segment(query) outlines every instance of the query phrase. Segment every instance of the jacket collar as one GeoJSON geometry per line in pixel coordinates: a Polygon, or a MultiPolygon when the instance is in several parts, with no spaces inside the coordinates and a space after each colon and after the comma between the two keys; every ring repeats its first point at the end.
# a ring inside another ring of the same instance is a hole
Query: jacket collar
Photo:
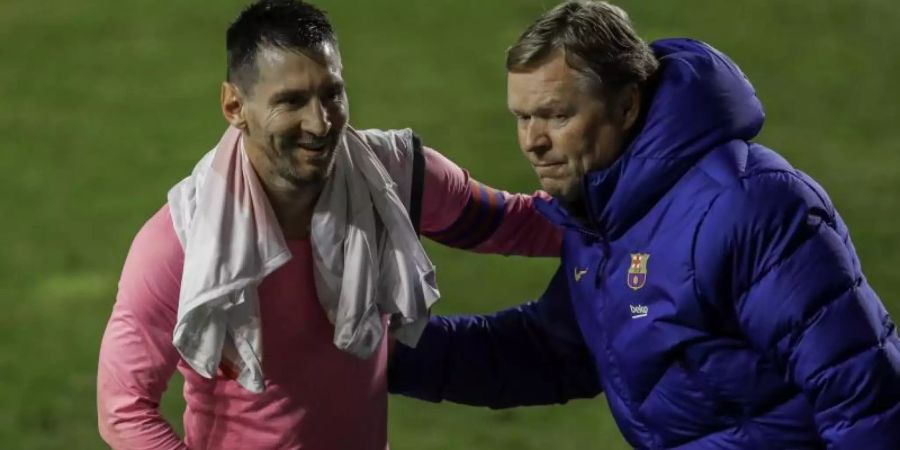
{"type": "Polygon", "coordinates": [[[608,168],[587,173],[582,181],[583,205],[587,213],[586,221],[579,221],[556,199],[549,201],[536,198],[536,208],[552,222],[565,227],[574,228],[610,239],[617,238],[642,217],[703,157],[722,144],[734,140],[750,140],[759,133],[764,121],[763,109],[750,83],[737,66],[726,56],[704,43],[687,39],[667,39],[652,43],[651,47],[660,62],[657,82],[640,131],[631,141],[621,156],[608,168]]]}

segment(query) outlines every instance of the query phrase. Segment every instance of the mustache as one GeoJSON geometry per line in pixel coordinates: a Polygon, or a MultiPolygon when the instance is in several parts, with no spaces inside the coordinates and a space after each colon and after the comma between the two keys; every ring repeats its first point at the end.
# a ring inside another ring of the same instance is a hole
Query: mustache
{"type": "Polygon", "coordinates": [[[305,133],[289,136],[284,141],[306,148],[315,149],[323,148],[335,141],[335,137],[329,134],[318,136],[312,134],[305,133]]]}

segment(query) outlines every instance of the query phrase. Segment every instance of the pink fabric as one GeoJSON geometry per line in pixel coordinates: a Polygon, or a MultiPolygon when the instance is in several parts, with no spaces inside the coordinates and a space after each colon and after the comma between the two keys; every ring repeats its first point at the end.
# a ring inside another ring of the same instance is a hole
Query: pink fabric
{"type": "MultiPolygon", "coordinates": [[[[504,215],[499,227],[483,242],[473,248],[476,252],[512,255],[545,256],[558,256],[563,234],[535,210],[533,206],[534,197],[549,199],[549,195],[541,190],[531,195],[511,194],[500,190],[505,199],[504,215]]],[[[436,151],[426,147],[424,151],[426,163],[426,173],[424,184],[421,230],[424,235],[444,230],[456,221],[473,191],[473,181],[467,172],[436,151]]]]}
{"type": "MultiPolygon", "coordinates": [[[[97,384],[98,424],[102,437],[113,449],[299,449],[384,449],[387,445],[386,369],[387,347],[383,342],[376,355],[365,362],[341,351],[332,344],[333,326],[329,323],[315,295],[309,241],[290,241],[292,260],[265,279],[259,288],[263,339],[263,365],[267,389],[262,395],[251,394],[221,372],[215,380],[205,380],[184,363],[171,343],[176,316],[184,254],[172,225],[169,209],[165,206],[147,222],[134,240],[121,275],[117,299],[101,344],[97,384]],[[178,437],[158,412],[159,401],[176,367],[185,376],[185,440],[178,437]]],[[[506,195],[506,217],[491,238],[475,248],[479,251],[533,255],[557,255],[561,234],[534,211],[531,197],[506,195]]],[[[468,174],[433,150],[427,149],[422,214],[422,230],[439,230],[454,222],[471,194],[468,174]]]]}

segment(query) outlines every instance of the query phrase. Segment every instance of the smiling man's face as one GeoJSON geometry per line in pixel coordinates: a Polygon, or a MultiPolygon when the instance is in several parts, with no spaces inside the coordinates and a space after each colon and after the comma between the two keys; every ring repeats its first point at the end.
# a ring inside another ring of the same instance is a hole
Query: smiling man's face
{"type": "Polygon", "coordinates": [[[300,52],[276,48],[260,48],[256,61],[258,74],[250,92],[241,93],[241,115],[244,122],[244,147],[257,171],[269,172],[260,174],[264,177],[275,176],[295,186],[320,184],[332,173],[334,162],[334,150],[347,123],[349,114],[342,76],[340,56],[335,46],[326,42],[318,47],[314,58],[300,52]]]}

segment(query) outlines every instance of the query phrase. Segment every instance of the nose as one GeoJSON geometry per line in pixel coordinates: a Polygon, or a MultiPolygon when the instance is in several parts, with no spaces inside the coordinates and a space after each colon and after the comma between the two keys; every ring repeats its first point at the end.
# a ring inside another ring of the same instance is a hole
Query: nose
{"type": "Polygon", "coordinates": [[[320,100],[314,99],[309,102],[305,116],[302,123],[302,129],[306,132],[319,137],[325,136],[331,130],[332,123],[327,110],[320,100]]]}
{"type": "Polygon", "coordinates": [[[538,120],[534,118],[530,118],[524,125],[522,132],[522,147],[525,152],[541,154],[549,150],[551,146],[551,142],[546,129],[546,125],[543,120],[538,120]]]}

